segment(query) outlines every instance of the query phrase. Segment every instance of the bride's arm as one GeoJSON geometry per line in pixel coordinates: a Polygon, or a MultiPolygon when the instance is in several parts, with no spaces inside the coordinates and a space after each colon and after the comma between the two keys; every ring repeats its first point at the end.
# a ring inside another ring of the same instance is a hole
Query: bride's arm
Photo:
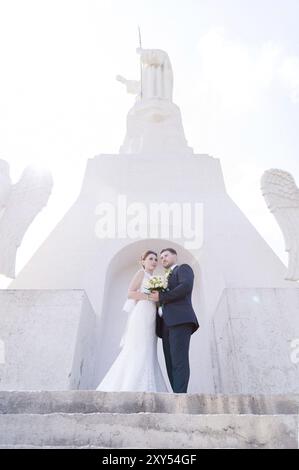
{"type": "Polygon", "coordinates": [[[144,293],[138,291],[141,285],[144,276],[144,272],[143,270],[139,270],[134,276],[129,286],[128,291],[128,299],[141,300],[146,300],[148,299],[148,295],[144,293]]]}

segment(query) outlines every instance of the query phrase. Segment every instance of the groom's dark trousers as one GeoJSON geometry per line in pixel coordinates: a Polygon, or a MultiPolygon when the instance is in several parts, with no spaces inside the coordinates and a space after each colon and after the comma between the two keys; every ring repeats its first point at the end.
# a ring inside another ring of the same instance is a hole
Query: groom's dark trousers
{"type": "Polygon", "coordinates": [[[186,393],[190,376],[189,355],[189,346],[190,340],[193,330],[193,324],[187,323],[168,327],[163,320],[162,327],[162,341],[165,360],[169,380],[174,393],[186,393]]]}
{"type": "Polygon", "coordinates": [[[198,321],[192,306],[191,297],[193,287],[194,275],[192,268],[186,264],[174,267],[168,281],[168,287],[166,292],[159,292],[159,298],[160,304],[163,304],[163,313],[161,318],[157,311],[156,320],[156,333],[162,340],[166,366],[169,379],[172,388],[175,393],[186,393],[190,374],[189,359],[189,349],[190,337],[199,327],[198,321]]]}

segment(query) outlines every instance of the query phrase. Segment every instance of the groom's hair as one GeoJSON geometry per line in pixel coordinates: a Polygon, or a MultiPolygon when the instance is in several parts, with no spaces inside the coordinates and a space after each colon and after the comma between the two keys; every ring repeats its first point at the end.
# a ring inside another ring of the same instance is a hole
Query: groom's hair
{"type": "Polygon", "coordinates": [[[168,251],[173,254],[177,255],[177,253],[175,249],[171,248],[165,248],[161,250],[160,253],[161,254],[166,251],[168,251]]]}

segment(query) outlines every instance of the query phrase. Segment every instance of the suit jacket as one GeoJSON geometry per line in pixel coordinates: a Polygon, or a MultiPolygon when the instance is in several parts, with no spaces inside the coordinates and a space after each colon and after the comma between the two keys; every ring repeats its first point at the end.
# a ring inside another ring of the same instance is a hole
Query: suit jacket
{"type": "Polygon", "coordinates": [[[187,264],[183,264],[174,268],[168,279],[168,287],[166,292],[159,292],[159,303],[163,305],[163,318],[161,318],[157,311],[156,316],[156,332],[157,336],[162,337],[162,322],[164,321],[167,326],[172,326],[187,323],[193,323],[193,330],[192,334],[200,327],[195,313],[192,306],[191,297],[194,279],[194,274],[192,268],[187,264]]]}

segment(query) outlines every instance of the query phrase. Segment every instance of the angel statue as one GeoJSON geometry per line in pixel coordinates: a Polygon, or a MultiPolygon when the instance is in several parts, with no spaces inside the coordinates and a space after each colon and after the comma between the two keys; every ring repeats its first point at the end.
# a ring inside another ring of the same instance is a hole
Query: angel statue
{"type": "Polygon", "coordinates": [[[140,80],[128,80],[119,74],[115,78],[125,86],[128,93],[135,95],[135,103],[129,111],[127,115],[127,122],[125,139],[119,151],[120,154],[143,154],[171,156],[178,154],[193,154],[193,149],[188,146],[182,123],[180,108],[173,101],[173,72],[171,63],[167,52],[161,49],[145,49],[140,46],[135,50],[140,57],[140,80]]]}
{"type": "Polygon", "coordinates": [[[173,73],[171,63],[167,52],[160,49],[144,49],[140,47],[135,50],[140,55],[141,71],[141,77],[140,81],[134,80],[128,80],[120,75],[116,75],[116,79],[125,85],[128,93],[135,94],[137,95],[137,99],[162,99],[172,101],[173,87],[173,73]]]}
{"type": "Polygon", "coordinates": [[[9,172],[9,166],[7,162],[0,159],[0,273],[11,278],[15,278],[15,268],[17,249],[21,244],[23,237],[31,223],[37,215],[47,203],[52,189],[53,183],[51,174],[45,170],[38,170],[30,166],[26,167],[17,183],[12,184],[9,172]]]}
{"type": "Polygon", "coordinates": [[[292,175],[285,171],[278,169],[269,169],[263,173],[261,180],[261,190],[267,205],[269,209],[273,214],[283,234],[285,242],[285,249],[288,253],[289,257],[288,264],[288,269],[285,278],[286,280],[299,281],[299,190],[292,175]]]}

